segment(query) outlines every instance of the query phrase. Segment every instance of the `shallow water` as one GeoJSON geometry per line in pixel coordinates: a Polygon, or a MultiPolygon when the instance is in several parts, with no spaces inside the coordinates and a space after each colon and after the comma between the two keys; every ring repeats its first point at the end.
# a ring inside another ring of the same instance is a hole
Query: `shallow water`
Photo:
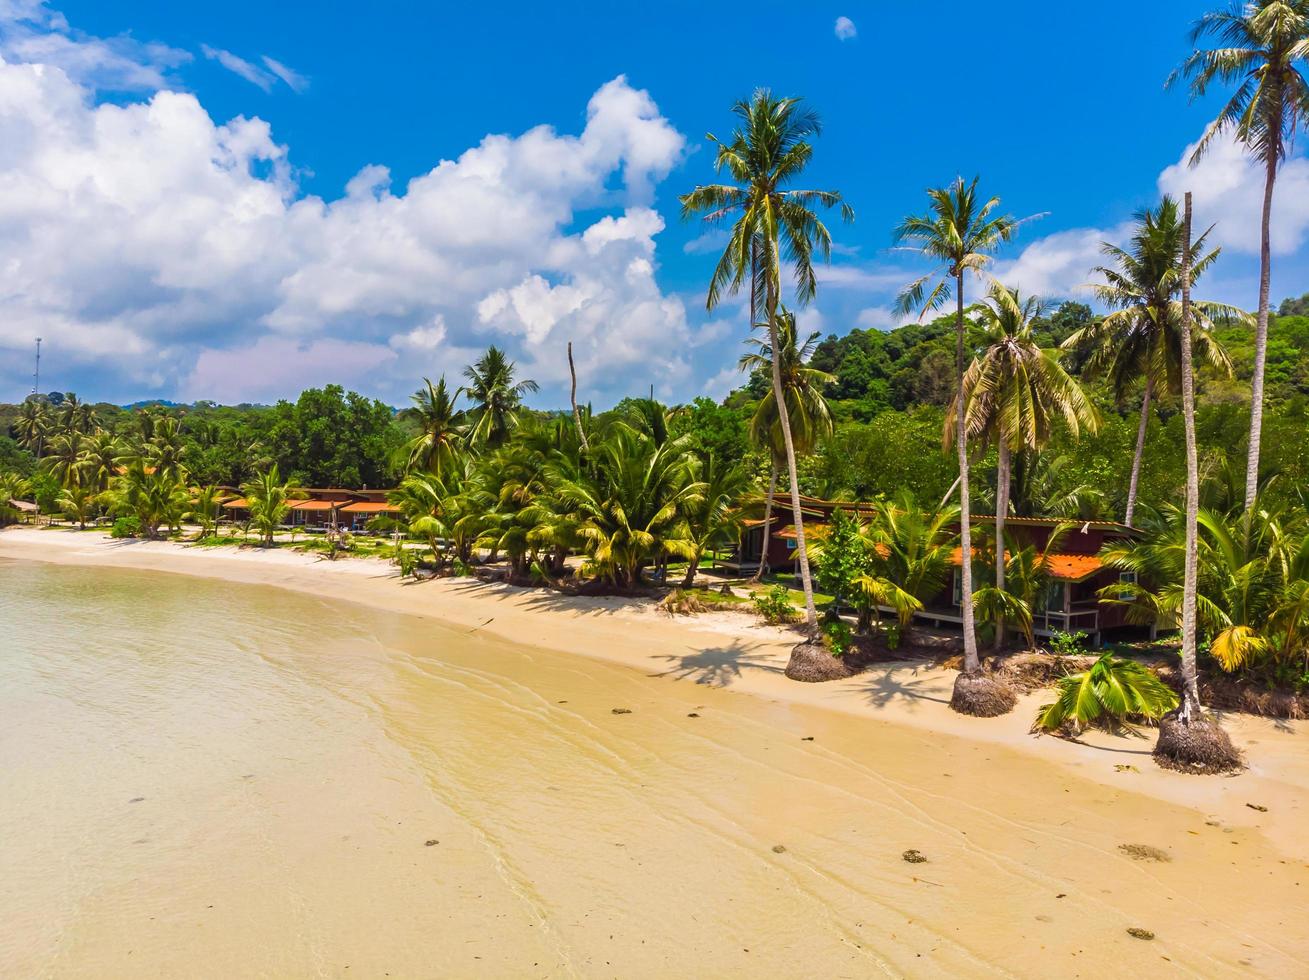
{"type": "Polygon", "coordinates": [[[280,590],[161,574],[0,562],[0,976],[317,976],[1054,975],[1145,969],[1202,974],[1306,975],[1309,933],[1302,910],[1309,872],[1251,831],[1207,825],[1205,815],[1085,781],[1018,753],[644,675],[592,660],[512,646],[472,632],[280,590]],[[1172,860],[1141,863],[1117,850],[1124,841],[1163,848],[1172,860]],[[1152,943],[1127,937],[1129,925],[1155,931],[1152,943]],[[906,848],[922,850],[928,863],[904,863],[906,848]]]}

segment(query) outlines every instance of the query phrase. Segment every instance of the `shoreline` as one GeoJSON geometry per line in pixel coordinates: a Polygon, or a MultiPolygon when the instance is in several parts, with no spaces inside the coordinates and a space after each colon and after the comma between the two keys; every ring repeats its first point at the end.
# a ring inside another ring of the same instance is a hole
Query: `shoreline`
{"type": "Polygon", "coordinates": [[[514,644],[601,660],[659,678],[687,681],[775,703],[801,705],[892,726],[988,743],[1059,767],[1074,777],[1186,807],[1211,819],[1260,832],[1287,857],[1298,862],[1309,861],[1300,814],[1309,804],[1309,744],[1298,723],[1227,713],[1222,721],[1247,759],[1248,770],[1235,777],[1201,777],[1168,772],[1152,762],[1153,731],[1117,736],[1092,731],[1077,741],[1031,735],[1027,728],[1048,691],[1022,695],[1014,713],[993,720],[958,716],[947,707],[955,672],[912,661],[875,665],[848,679],[817,684],[793,682],[782,675],[795,635],[730,611],[671,618],[646,600],[611,597],[579,597],[464,579],[401,580],[391,566],[373,558],[326,560],[311,554],[114,539],[98,532],[15,527],[0,531],[0,559],[181,574],[251,585],[264,585],[434,621],[449,629],[493,635],[514,644]]]}

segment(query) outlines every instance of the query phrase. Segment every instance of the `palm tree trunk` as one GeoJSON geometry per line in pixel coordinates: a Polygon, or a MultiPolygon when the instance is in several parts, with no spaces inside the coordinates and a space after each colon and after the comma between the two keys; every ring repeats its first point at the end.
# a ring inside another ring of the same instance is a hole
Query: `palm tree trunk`
{"type": "Polygon", "coordinates": [[[1130,476],[1127,503],[1124,524],[1132,526],[1138,492],[1139,478],[1142,463],[1152,395],[1153,379],[1147,375],[1142,402],[1136,445],[1130,476]]]}
{"type": "Polygon", "coordinates": [[[778,476],[776,462],[772,457],[770,452],[770,477],[766,500],[762,538],[761,553],[757,569],[755,573],[750,580],[752,584],[760,581],[767,568],[767,558],[771,535],[770,533],[771,517],[778,476]]]}
{"type": "Polygon", "coordinates": [[[572,344],[570,340],[567,344],[567,355],[570,371],[571,382],[570,397],[574,421],[581,449],[584,453],[589,451],[588,441],[582,426],[582,422],[576,399],[577,382],[572,349],[572,344]]]}
{"type": "Polygon", "coordinates": [[[773,350],[772,367],[774,396],[777,402],[778,416],[784,440],[791,496],[793,521],[796,537],[796,550],[805,602],[806,625],[812,634],[817,628],[817,618],[808,558],[806,550],[802,515],[799,496],[796,457],[782,381],[779,356],[780,346],[776,316],[778,300],[776,283],[770,277],[767,300],[767,311],[771,345],[773,350]]]}
{"type": "Polygon", "coordinates": [[[963,276],[961,271],[956,277],[957,316],[956,335],[956,369],[958,389],[961,394],[959,409],[956,413],[956,441],[958,453],[959,478],[961,566],[961,610],[964,650],[964,674],[976,674],[980,669],[976,638],[973,605],[970,495],[969,488],[969,464],[967,452],[966,415],[962,401],[965,367],[965,338],[963,276]]]}
{"type": "Polygon", "coordinates": [[[697,548],[688,563],[687,571],[682,583],[682,588],[688,589],[693,587],[699,564],[702,554],[702,549],[697,548]]]}
{"type": "MultiPolygon", "coordinates": [[[[999,440],[998,457],[995,525],[996,545],[995,573],[996,589],[1003,591],[1005,587],[1005,523],[1009,501],[1010,479],[1010,449],[1003,434],[999,440]]],[[[1003,615],[997,617],[995,630],[994,649],[998,652],[1003,646],[1005,630],[1003,615]]]]}
{"type": "Polygon", "coordinates": [[[1184,587],[1182,615],[1182,647],[1181,652],[1182,702],[1177,716],[1185,724],[1199,716],[1200,710],[1196,671],[1197,555],[1198,490],[1199,484],[1195,426],[1194,387],[1190,317],[1190,291],[1192,196],[1188,191],[1184,197],[1184,246],[1181,274],[1182,308],[1181,357],[1182,394],[1186,449],[1186,508],[1184,587]]]}
{"type": "Polygon", "coordinates": [[[1261,266],[1259,300],[1256,329],[1251,401],[1251,416],[1246,479],[1245,508],[1248,515],[1252,510],[1257,492],[1259,469],[1266,354],[1268,329],[1271,268],[1270,235],[1271,211],[1277,164],[1277,156],[1270,152],[1267,160],[1261,226],[1261,266]]]}

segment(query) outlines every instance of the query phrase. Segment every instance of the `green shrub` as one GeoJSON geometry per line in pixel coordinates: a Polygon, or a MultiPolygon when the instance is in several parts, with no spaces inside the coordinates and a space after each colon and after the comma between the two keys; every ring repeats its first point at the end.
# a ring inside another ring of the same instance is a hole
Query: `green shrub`
{"type": "Polygon", "coordinates": [[[395,552],[395,562],[402,577],[409,577],[415,574],[418,563],[418,559],[411,549],[406,548],[402,545],[398,545],[395,552]]]}
{"type": "Polygon", "coordinates": [[[779,583],[774,585],[765,592],[756,593],[752,598],[757,611],[770,624],[790,623],[796,620],[798,611],[790,599],[790,591],[786,586],[779,583]]]}
{"type": "Polygon", "coordinates": [[[836,619],[823,622],[822,631],[824,643],[835,657],[841,657],[849,648],[852,637],[852,631],[849,625],[842,620],[836,619]]]}
{"type": "Polygon", "coordinates": [[[1086,652],[1084,642],[1088,636],[1087,632],[1081,631],[1070,633],[1055,630],[1050,639],[1050,651],[1057,656],[1067,657],[1080,655],[1086,652]]]}
{"type": "Polygon", "coordinates": [[[141,528],[139,519],[134,515],[117,517],[112,526],[110,536],[118,539],[136,537],[140,535],[141,528]]]}
{"type": "Polygon", "coordinates": [[[884,627],[885,642],[888,650],[897,650],[901,644],[902,636],[902,632],[900,624],[896,622],[891,622],[884,627]]]}

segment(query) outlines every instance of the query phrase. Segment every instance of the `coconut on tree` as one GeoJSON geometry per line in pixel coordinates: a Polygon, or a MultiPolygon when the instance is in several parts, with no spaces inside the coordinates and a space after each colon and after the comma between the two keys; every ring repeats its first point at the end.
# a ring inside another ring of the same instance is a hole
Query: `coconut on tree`
{"type": "MultiPolygon", "coordinates": [[[[902,313],[938,310],[953,297],[956,301],[956,389],[962,391],[965,374],[965,280],[968,275],[984,275],[996,249],[1014,236],[1020,222],[1008,215],[998,213],[999,197],[984,199],[977,194],[977,177],[967,183],[961,176],[946,188],[929,189],[930,209],[926,214],[906,217],[895,232],[895,241],[937,264],[937,268],[908,285],[898,298],[897,306],[902,313]]],[[[1014,693],[999,681],[982,673],[978,655],[973,604],[971,519],[968,446],[965,413],[956,412],[954,436],[958,459],[962,595],[961,608],[965,666],[956,681],[950,705],[957,711],[984,717],[1008,712],[1016,701],[1014,693]]]]}
{"type": "Polygon", "coordinates": [[[1224,10],[1207,13],[1194,23],[1190,37],[1192,45],[1211,38],[1217,46],[1196,49],[1168,79],[1168,86],[1186,78],[1192,99],[1203,97],[1213,83],[1226,83],[1236,88],[1193,150],[1188,163],[1195,166],[1220,136],[1232,136],[1263,166],[1264,178],[1260,233],[1260,277],[1251,396],[1251,412],[1244,503],[1249,512],[1257,495],[1268,328],[1271,267],[1270,233],[1275,182],[1288,147],[1298,128],[1309,127],[1309,82],[1304,71],[1309,64],[1309,2],[1303,0],[1241,0],[1224,10]]]}
{"type": "MultiPolygon", "coordinates": [[[[845,221],[853,220],[853,212],[836,191],[798,189],[792,186],[813,157],[812,139],[821,133],[820,118],[798,98],[776,98],[766,89],[732,106],[739,126],[725,142],[710,134],[706,137],[717,147],[715,168],[731,182],[699,186],[680,198],[684,218],[700,216],[711,223],[732,222],[728,243],[715,268],[707,294],[706,307],[712,311],[726,294],[736,294],[743,285],[749,284],[752,328],[762,310],[773,351],[782,349],[779,331],[784,265],[791,264],[794,301],[803,306],[815,297],[817,282],[813,261],[815,250],[824,261],[830,258],[832,236],[812,207],[838,208],[845,221]]],[[[801,510],[792,424],[782,379],[780,359],[774,358],[771,373],[789,479],[797,558],[804,595],[806,624],[812,633],[818,626],[801,510]]]]}

